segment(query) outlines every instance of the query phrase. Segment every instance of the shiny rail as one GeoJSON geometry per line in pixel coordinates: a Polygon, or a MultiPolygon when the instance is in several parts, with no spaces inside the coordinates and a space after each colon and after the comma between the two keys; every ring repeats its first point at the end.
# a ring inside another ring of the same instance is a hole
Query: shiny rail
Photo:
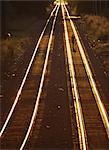
{"type": "Polygon", "coordinates": [[[37,96],[35,105],[34,109],[30,123],[30,124],[28,128],[27,132],[20,148],[20,150],[22,150],[24,147],[29,137],[30,132],[31,132],[34,121],[37,114],[39,102],[41,94],[44,81],[45,77],[46,68],[47,68],[48,59],[49,55],[52,42],[54,29],[56,21],[57,16],[59,9],[60,6],[57,7],[57,8],[53,22],[51,31],[49,40],[47,50],[45,61],[42,73],[40,84],[37,96]]]}
{"type": "Polygon", "coordinates": [[[78,45],[81,56],[86,70],[88,78],[89,78],[89,81],[92,88],[93,93],[95,97],[96,102],[100,113],[101,115],[101,117],[103,121],[106,131],[106,132],[108,136],[109,139],[109,117],[106,110],[101,98],[99,93],[95,82],[93,76],[88,62],[86,56],[81,42],[79,37],[75,26],[73,22],[73,20],[72,22],[68,11],[65,5],[64,6],[64,7],[67,13],[68,17],[70,21],[71,26],[76,40],[78,45]]]}
{"type": "Polygon", "coordinates": [[[36,55],[38,48],[44,34],[50,20],[57,7],[57,4],[52,11],[48,19],[47,20],[46,24],[45,25],[38,41],[34,51],[31,59],[28,66],[25,74],[23,78],[22,82],[18,91],[15,99],[13,104],[7,117],[4,123],[2,129],[1,127],[0,136],[1,137],[5,130],[10,120],[16,106],[20,96],[25,83],[28,75],[30,71],[32,65],[36,55]]]}
{"type": "Polygon", "coordinates": [[[71,81],[72,91],[74,98],[74,103],[76,114],[77,123],[79,136],[80,144],[80,148],[86,150],[88,147],[86,134],[84,121],[83,117],[82,108],[80,103],[80,99],[78,91],[77,82],[75,76],[74,65],[71,52],[70,44],[68,36],[68,31],[66,22],[65,18],[65,14],[64,7],[65,6],[61,5],[63,17],[64,23],[65,38],[66,42],[67,54],[69,67],[70,77],[71,81]]]}

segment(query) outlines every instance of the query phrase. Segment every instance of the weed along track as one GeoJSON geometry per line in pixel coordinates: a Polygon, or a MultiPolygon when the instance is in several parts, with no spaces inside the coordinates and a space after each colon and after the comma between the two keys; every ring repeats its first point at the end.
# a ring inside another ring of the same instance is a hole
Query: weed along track
{"type": "MultiPolygon", "coordinates": [[[[68,10],[64,2],[60,3],[57,2],[52,11],[49,18],[48,18],[37,44],[27,68],[25,75],[17,92],[16,93],[16,97],[11,108],[8,112],[8,115],[4,115],[4,119],[2,121],[2,125],[0,133],[1,139],[1,149],[46,149],[88,149],[108,149],[109,145],[109,126],[107,109],[104,106],[109,104],[103,104],[102,98],[98,92],[96,83],[92,77],[93,73],[91,70],[86,57],[80,39],[79,33],[76,29],[76,27],[70,19],[68,10]],[[76,47],[74,41],[72,43],[72,37],[74,37],[76,43],[76,47]]],[[[3,114],[7,114],[7,111],[3,114]]]]}

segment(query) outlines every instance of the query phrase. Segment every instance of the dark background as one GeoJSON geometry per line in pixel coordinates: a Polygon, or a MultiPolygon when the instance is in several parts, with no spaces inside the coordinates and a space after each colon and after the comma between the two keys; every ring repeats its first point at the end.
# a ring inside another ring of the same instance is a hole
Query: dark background
{"type": "Polygon", "coordinates": [[[35,16],[40,19],[41,17],[42,19],[46,17],[47,15],[46,7],[47,7],[52,3],[49,1],[0,1],[0,5],[1,9],[0,10],[1,10],[0,14],[1,22],[1,37],[4,38],[5,38],[7,28],[6,30],[7,17],[8,18],[12,18],[13,16],[17,18],[17,17],[21,15],[25,16],[23,15],[30,17],[34,15],[35,16]]]}
{"type": "Polygon", "coordinates": [[[75,1],[71,0],[70,1],[70,3],[71,7],[75,5],[77,5],[78,11],[78,13],[86,13],[99,15],[103,15],[107,17],[109,17],[109,1],[107,0],[73,0],[75,1]]]}
{"type": "MultiPolygon", "coordinates": [[[[20,15],[25,15],[29,17],[33,16],[33,15],[38,17],[39,18],[46,18],[47,13],[46,8],[50,6],[52,4],[53,0],[45,0],[37,1],[39,0],[34,1],[26,0],[22,1],[18,1],[12,0],[14,1],[0,1],[1,13],[0,11],[1,25],[1,37],[4,38],[5,38],[6,30],[6,25],[7,17],[10,18],[8,17],[16,16],[16,17],[20,15]]],[[[108,18],[109,18],[109,1],[103,0],[105,1],[100,0],[94,1],[95,0],[90,1],[76,0],[74,1],[70,0],[70,6],[72,10],[74,6],[77,6],[77,10],[78,14],[84,13],[89,14],[102,15],[108,18]]]]}

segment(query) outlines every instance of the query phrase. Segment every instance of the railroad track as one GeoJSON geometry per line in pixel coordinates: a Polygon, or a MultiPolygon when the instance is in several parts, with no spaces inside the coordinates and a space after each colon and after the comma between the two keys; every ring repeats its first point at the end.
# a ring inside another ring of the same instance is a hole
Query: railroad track
{"type": "Polygon", "coordinates": [[[75,28],[75,26],[70,19],[68,10],[64,3],[60,5],[59,2],[54,8],[51,13],[42,32],[24,76],[24,77],[13,104],[10,110],[6,110],[3,116],[2,125],[0,133],[1,139],[1,149],[68,149],[93,149],[95,148],[108,149],[109,145],[109,124],[107,110],[105,109],[105,105],[108,106],[108,103],[104,105],[101,98],[98,94],[97,86],[92,76],[92,71],[90,74],[90,67],[87,63],[87,58],[84,53],[79,35],[75,28]],[[74,41],[72,44],[72,36],[74,36],[76,40],[76,46],[74,46],[74,41]],[[66,13],[70,20],[66,20],[66,13]]]}
{"type": "Polygon", "coordinates": [[[103,96],[101,100],[101,96],[98,91],[97,86],[97,85],[94,80],[92,71],[91,71],[89,63],[86,56],[84,46],[81,40],[81,37],[79,37],[79,34],[74,23],[72,22],[70,18],[69,13],[65,5],[61,5],[62,9],[64,22],[65,36],[66,40],[66,44],[69,68],[71,81],[72,91],[74,98],[74,103],[77,121],[78,129],[80,144],[80,148],[83,149],[92,149],[97,148],[108,149],[109,143],[109,139],[108,141],[109,135],[109,129],[108,110],[106,110],[105,105],[107,106],[108,105],[109,107],[109,105],[108,101],[104,106],[103,102],[103,96]],[[73,41],[73,45],[71,44],[72,36],[75,37],[76,43],[77,43],[77,47],[76,48],[73,41]],[[65,15],[67,12],[67,16],[70,20],[66,22],[65,17],[66,19],[65,15]],[[70,29],[70,34],[67,33],[70,29]],[[93,133],[97,132],[96,133],[96,134],[93,133]],[[98,139],[96,138],[99,137],[98,139]]]}

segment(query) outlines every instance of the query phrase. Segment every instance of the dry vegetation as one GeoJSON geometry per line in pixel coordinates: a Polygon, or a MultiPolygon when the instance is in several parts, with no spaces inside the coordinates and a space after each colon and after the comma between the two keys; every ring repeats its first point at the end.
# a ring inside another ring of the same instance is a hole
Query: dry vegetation
{"type": "Polygon", "coordinates": [[[91,37],[95,40],[99,40],[98,39],[105,42],[105,41],[109,41],[109,23],[108,19],[102,16],[90,15],[85,15],[84,18],[86,22],[87,26],[87,28],[91,37]]]}
{"type": "Polygon", "coordinates": [[[38,38],[43,27],[45,21],[40,19],[36,19],[38,18],[34,16],[33,17],[29,17],[25,18],[23,16],[20,18],[16,18],[8,22],[7,20],[7,34],[5,39],[1,39],[0,44],[0,49],[1,56],[0,54],[1,69],[2,73],[1,71],[2,78],[6,79],[11,77],[13,74],[13,72],[16,72],[22,65],[25,60],[24,59],[24,58],[26,54],[28,58],[28,53],[30,53],[31,54],[34,49],[36,42],[36,41],[38,38]]]}
{"type": "Polygon", "coordinates": [[[88,35],[89,36],[91,41],[93,42],[93,48],[95,52],[101,63],[105,69],[107,75],[109,76],[109,20],[103,16],[87,15],[85,15],[84,18],[86,24],[86,28],[88,35]]]}
{"type": "Polygon", "coordinates": [[[38,1],[39,2],[31,1],[33,2],[28,1],[24,2],[24,1],[13,1],[7,2],[9,1],[6,1],[2,2],[2,19],[1,23],[2,29],[1,35],[2,39],[0,39],[0,51],[1,55],[0,56],[0,60],[2,68],[2,72],[9,70],[13,65],[13,63],[15,63],[17,68],[17,64],[22,60],[24,54],[27,53],[28,53],[28,51],[32,52],[35,46],[36,42],[39,37],[41,31],[44,25],[45,21],[45,16],[46,18],[48,14],[46,10],[45,9],[48,5],[48,3],[46,3],[38,1]]]}
{"type": "Polygon", "coordinates": [[[23,55],[26,49],[27,45],[27,44],[30,40],[30,39],[29,37],[15,38],[9,37],[11,38],[5,39],[7,40],[2,40],[0,44],[1,50],[1,57],[2,55],[1,60],[1,62],[4,63],[6,61],[8,64],[11,60],[12,59],[17,59],[23,55]]]}

